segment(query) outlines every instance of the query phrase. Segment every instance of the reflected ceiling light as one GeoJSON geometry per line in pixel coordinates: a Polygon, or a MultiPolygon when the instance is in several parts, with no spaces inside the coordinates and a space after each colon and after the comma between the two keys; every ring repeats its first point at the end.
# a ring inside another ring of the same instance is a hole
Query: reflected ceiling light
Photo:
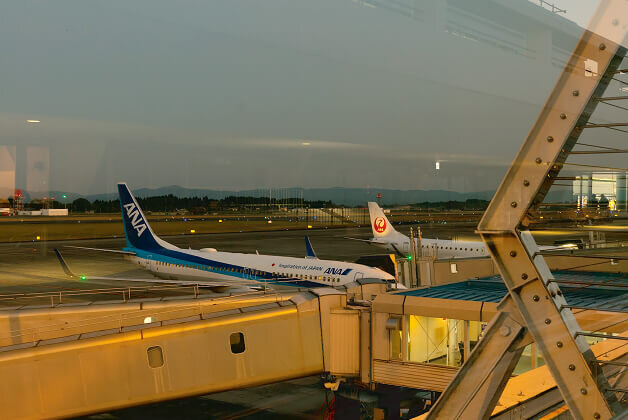
{"type": "Polygon", "coordinates": [[[38,123],[42,122],[40,120],[32,119],[27,119],[26,122],[29,123],[38,123]]]}
{"type": "Polygon", "coordinates": [[[311,145],[311,143],[309,142],[302,142],[302,145],[307,146],[311,145]]]}

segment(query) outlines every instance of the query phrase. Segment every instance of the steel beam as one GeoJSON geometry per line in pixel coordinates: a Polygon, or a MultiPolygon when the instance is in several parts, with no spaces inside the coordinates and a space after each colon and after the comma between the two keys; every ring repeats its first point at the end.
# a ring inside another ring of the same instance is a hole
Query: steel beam
{"type": "Polygon", "coordinates": [[[461,369],[438,400],[429,413],[428,418],[457,419],[468,419],[489,418],[524,348],[520,343],[526,339],[526,332],[517,316],[510,311],[517,311],[508,296],[499,306],[503,309],[494,317],[486,331],[486,335],[480,340],[469,356],[464,366],[472,366],[467,369],[461,369]]]}
{"type": "Polygon", "coordinates": [[[482,235],[497,263],[503,279],[510,292],[509,295],[519,310],[526,326],[542,354],[562,395],[575,418],[611,418],[612,411],[608,401],[615,402],[614,394],[604,391],[608,386],[604,375],[594,375],[589,366],[593,361],[593,356],[585,339],[577,334],[580,329],[572,313],[568,308],[560,309],[566,302],[542,256],[531,257],[538,251],[530,232],[515,232],[511,233],[482,235]]]}
{"type": "MultiPolygon", "coordinates": [[[[592,28],[596,31],[585,31],[572,54],[542,110],[486,211],[478,227],[481,232],[496,231],[511,231],[523,224],[525,227],[529,222],[527,214],[530,207],[542,201],[567,156],[566,152],[571,151],[582,131],[579,126],[585,125],[598,103],[595,99],[602,96],[612,77],[611,73],[618,68],[626,52],[624,47],[597,34],[606,30],[592,28]],[[601,73],[593,74],[587,72],[588,63],[595,63],[601,73]]],[[[610,26],[622,34],[613,34],[612,39],[626,39],[626,21],[614,27],[613,23],[619,17],[628,16],[628,8],[625,1],[604,1],[594,20],[599,27],[610,26]]]]}
{"type": "Polygon", "coordinates": [[[592,371],[595,361],[586,339],[576,334],[580,329],[559,288],[527,228],[532,220],[528,215],[530,208],[542,202],[599,101],[626,54],[625,43],[628,26],[628,0],[607,0],[601,2],[589,29],[584,32],[550,95],[479,224],[478,229],[509,291],[502,307],[515,308],[498,314],[478,346],[431,411],[428,418],[485,418],[493,409],[512,370],[507,368],[507,350],[517,343],[513,341],[507,342],[498,332],[518,312],[521,328],[527,330],[541,352],[573,417],[587,419],[608,419],[622,409],[601,370],[592,371]],[[499,385],[488,386],[487,381],[499,385]]]}

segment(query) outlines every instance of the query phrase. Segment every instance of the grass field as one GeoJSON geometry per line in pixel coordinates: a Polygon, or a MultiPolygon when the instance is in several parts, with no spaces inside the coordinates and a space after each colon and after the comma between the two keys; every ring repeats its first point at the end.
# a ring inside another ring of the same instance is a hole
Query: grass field
{"type": "MultiPolygon", "coordinates": [[[[0,242],[11,242],[57,240],[123,237],[124,233],[121,220],[104,221],[82,218],[78,220],[66,220],[62,222],[57,220],[53,223],[32,222],[26,221],[22,223],[0,223],[0,242]]],[[[159,235],[189,235],[205,233],[227,233],[232,232],[307,229],[308,225],[303,222],[278,220],[269,224],[266,220],[235,220],[207,219],[203,220],[199,219],[179,219],[150,221],[152,229],[159,235]]],[[[310,222],[311,228],[324,228],[326,224],[310,222]]],[[[335,224],[328,227],[342,227],[343,225],[335,224]]]]}
{"type": "MultiPolygon", "coordinates": [[[[205,233],[221,233],[307,229],[351,227],[359,226],[358,223],[344,222],[335,218],[333,222],[329,220],[306,221],[295,217],[273,215],[271,224],[264,215],[236,214],[189,216],[154,214],[147,217],[156,234],[165,236],[172,235],[189,235],[205,233]]],[[[0,218],[0,242],[12,242],[85,239],[122,237],[124,235],[120,213],[113,214],[84,214],[56,217],[10,217],[0,218]]],[[[438,222],[446,221],[453,222],[477,220],[478,214],[450,213],[425,213],[421,214],[400,212],[392,217],[395,222],[438,222]]],[[[361,220],[362,225],[369,224],[368,220],[361,220]]]]}
{"type": "MultiPolygon", "coordinates": [[[[165,236],[174,235],[191,235],[205,233],[223,233],[265,231],[318,229],[366,226],[370,223],[364,218],[357,223],[337,219],[309,221],[292,216],[280,215],[272,215],[271,224],[265,216],[258,214],[237,214],[187,216],[156,214],[147,217],[156,234],[165,236]]],[[[122,220],[120,213],[115,214],[75,215],[64,217],[0,217],[0,242],[16,242],[108,238],[123,237],[122,220]]],[[[443,230],[462,231],[475,228],[483,212],[414,212],[396,211],[390,218],[394,225],[399,223],[417,225],[432,229],[443,230]]],[[[545,223],[560,222],[566,215],[555,213],[551,214],[545,213],[545,223]]],[[[626,223],[625,215],[621,218],[613,218],[612,223],[626,223]]]]}
{"type": "MultiPolygon", "coordinates": [[[[222,215],[185,216],[154,213],[147,217],[154,231],[159,235],[183,235],[261,231],[294,230],[330,228],[364,226],[370,224],[365,216],[356,223],[346,220],[334,219],[309,221],[285,214],[272,214],[270,223],[266,216],[260,214],[226,213],[222,215]]],[[[0,242],[12,242],[85,239],[122,237],[124,235],[120,213],[110,214],[81,214],[64,217],[0,217],[0,242]]],[[[393,224],[404,223],[438,226],[445,225],[452,230],[456,226],[467,228],[475,226],[482,215],[482,211],[395,211],[390,218],[393,224]]],[[[545,221],[565,219],[565,214],[557,213],[546,213],[545,221]]]]}

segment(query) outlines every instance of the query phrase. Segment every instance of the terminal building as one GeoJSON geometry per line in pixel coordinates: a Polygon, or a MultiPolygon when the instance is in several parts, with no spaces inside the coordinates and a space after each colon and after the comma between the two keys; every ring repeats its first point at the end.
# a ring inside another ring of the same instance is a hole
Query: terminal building
{"type": "Polygon", "coordinates": [[[619,171],[621,172],[595,172],[585,175],[576,176],[573,182],[573,194],[579,208],[595,207],[604,208],[613,211],[624,211],[628,210],[628,203],[627,198],[628,186],[627,182],[628,176],[627,172],[619,171]]]}

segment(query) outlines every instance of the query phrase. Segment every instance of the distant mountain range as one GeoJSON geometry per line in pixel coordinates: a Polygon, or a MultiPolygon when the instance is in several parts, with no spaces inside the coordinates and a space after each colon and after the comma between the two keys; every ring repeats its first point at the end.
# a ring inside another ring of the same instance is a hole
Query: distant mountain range
{"type": "MultiPolygon", "coordinates": [[[[479,199],[490,200],[495,191],[484,191],[463,193],[444,190],[407,190],[364,188],[352,188],[334,187],[332,188],[291,188],[272,190],[275,197],[280,191],[284,196],[293,197],[302,196],[304,200],[313,201],[331,201],[335,204],[353,206],[365,205],[369,201],[376,201],[378,192],[382,194],[381,203],[385,205],[399,204],[399,205],[423,202],[458,201],[465,201],[469,199],[479,199]]],[[[239,190],[220,190],[187,188],[174,185],[157,188],[140,188],[133,190],[134,194],[139,197],[161,196],[171,194],[178,197],[207,197],[213,199],[220,199],[230,196],[269,196],[269,189],[239,190]]],[[[71,202],[77,198],[82,197],[91,201],[98,200],[109,200],[117,198],[116,193],[85,195],[67,192],[54,191],[48,195],[54,197],[59,201],[71,202]],[[65,193],[66,199],[61,199],[65,193]]],[[[551,193],[546,201],[557,202],[572,201],[571,191],[556,191],[551,193]]]]}

